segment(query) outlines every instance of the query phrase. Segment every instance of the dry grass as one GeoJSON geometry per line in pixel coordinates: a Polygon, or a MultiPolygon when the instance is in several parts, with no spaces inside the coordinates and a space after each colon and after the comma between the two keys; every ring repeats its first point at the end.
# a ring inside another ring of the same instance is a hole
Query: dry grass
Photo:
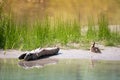
{"type": "Polygon", "coordinates": [[[120,15],[119,17],[120,11],[120,0],[58,0],[43,0],[42,4],[40,1],[41,0],[29,0],[31,1],[23,0],[6,0],[6,6],[4,7],[5,12],[7,12],[7,13],[11,11],[14,15],[15,20],[19,22],[23,22],[27,20],[29,20],[29,22],[32,22],[37,19],[43,19],[43,17],[47,15],[47,16],[54,17],[58,17],[60,18],[61,16],[66,19],[76,19],[80,20],[81,24],[83,25],[87,24],[88,17],[94,16],[93,17],[96,24],[99,16],[102,14],[105,14],[108,18],[110,24],[120,24],[120,15]]]}

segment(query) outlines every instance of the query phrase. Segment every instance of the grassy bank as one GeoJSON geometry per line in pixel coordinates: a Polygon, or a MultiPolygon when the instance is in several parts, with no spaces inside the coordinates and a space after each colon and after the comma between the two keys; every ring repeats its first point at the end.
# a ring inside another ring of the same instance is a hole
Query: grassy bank
{"type": "MultiPolygon", "coordinates": [[[[92,41],[96,41],[106,45],[112,46],[116,45],[120,45],[120,32],[116,30],[115,32],[111,32],[109,28],[108,27],[108,21],[106,17],[104,16],[100,16],[100,18],[98,18],[98,27],[95,27],[94,21],[90,19],[89,21],[88,19],[88,24],[87,31],[84,31],[84,35],[82,31],[81,31],[83,27],[80,24],[80,22],[78,22],[75,20],[63,21],[62,18],[56,18],[53,20],[47,17],[45,20],[41,21],[35,21],[34,24],[29,24],[25,22],[24,24],[20,25],[16,25],[15,21],[14,23],[11,17],[10,16],[8,17],[2,17],[0,20],[0,48],[7,49],[16,49],[29,50],[34,49],[38,47],[42,47],[55,46],[57,45],[62,46],[66,46],[73,43],[80,44],[78,47],[78,48],[83,47],[90,44],[92,41]]],[[[71,46],[72,48],[72,45],[71,46]]]]}
{"type": "Polygon", "coordinates": [[[39,22],[41,21],[36,21],[35,23],[31,25],[26,23],[22,25],[16,25],[13,21],[12,23],[11,19],[5,18],[4,19],[0,21],[0,43],[1,43],[0,47],[6,49],[12,48],[23,49],[32,49],[37,47],[41,47],[55,45],[59,44],[59,43],[63,45],[68,44],[66,43],[73,41],[71,42],[75,42],[79,40],[80,34],[80,27],[78,23],[76,22],[64,22],[61,20],[60,19],[54,22],[55,23],[50,23],[52,22],[48,19],[43,20],[45,21],[39,22]]]}
{"type": "Polygon", "coordinates": [[[112,32],[109,27],[108,20],[108,18],[104,15],[99,16],[97,21],[99,22],[96,24],[93,22],[97,22],[92,19],[93,18],[88,19],[88,23],[87,27],[86,27],[81,26],[79,21],[75,19],[69,20],[71,19],[64,20],[64,18],[62,17],[58,18],[54,17],[54,18],[47,17],[43,20],[40,21],[38,20],[35,21],[31,24],[26,21],[22,24],[18,24],[14,21],[12,16],[11,14],[7,15],[3,12],[3,5],[5,4],[0,4],[0,48],[7,49],[12,49],[29,50],[34,49],[38,47],[42,47],[57,46],[74,47],[73,43],[74,44],[79,46],[75,47],[78,48],[85,47],[90,45],[90,43],[94,41],[99,42],[102,44],[111,46],[120,45],[120,33],[118,29],[115,30],[117,31],[112,32]],[[83,28],[86,28],[87,30],[88,31],[83,30],[83,28]],[[97,24],[97,28],[96,26],[97,24]]]}

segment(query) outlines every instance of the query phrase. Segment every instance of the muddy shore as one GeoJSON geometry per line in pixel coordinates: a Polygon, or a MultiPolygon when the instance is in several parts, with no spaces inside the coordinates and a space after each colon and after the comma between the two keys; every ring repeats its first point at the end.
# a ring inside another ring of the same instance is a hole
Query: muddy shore
{"type": "MultiPolygon", "coordinates": [[[[62,59],[88,59],[103,60],[120,60],[120,48],[116,47],[104,47],[101,51],[103,52],[101,54],[97,53],[93,53],[88,50],[76,49],[60,49],[59,54],[54,56],[49,57],[49,58],[62,59]]],[[[19,58],[17,57],[24,53],[24,51],[14,50],[7,50],[5,54],[5,51],[1,49],[0,52],[0,58],[19,58]]]]}

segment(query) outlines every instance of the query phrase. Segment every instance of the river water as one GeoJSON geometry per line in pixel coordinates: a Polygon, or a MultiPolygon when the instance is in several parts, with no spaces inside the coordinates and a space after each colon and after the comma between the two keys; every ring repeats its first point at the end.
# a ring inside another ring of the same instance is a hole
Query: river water
{"type": "Polygon", "coordinates": [[[16,59],[0,59],[0,80],[119,80],[120,78],[120,61],[105,61],[93,60],[89,60],[71,59],[59,59],[61,60],[53,59],[45,59],[34,61],[26,62],[28,61],[19,61],[16,59]]]}

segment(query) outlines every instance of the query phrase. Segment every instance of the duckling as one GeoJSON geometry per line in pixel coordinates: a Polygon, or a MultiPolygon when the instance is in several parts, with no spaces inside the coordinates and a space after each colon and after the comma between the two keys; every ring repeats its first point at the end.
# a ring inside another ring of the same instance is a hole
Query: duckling
{"type": "Polygon", "coordinates": [[[95,47],[95,42],[91,45],[90,50],[92,52],[97,53],[101,53],[100,49],[97,47],[95,47]]]}

